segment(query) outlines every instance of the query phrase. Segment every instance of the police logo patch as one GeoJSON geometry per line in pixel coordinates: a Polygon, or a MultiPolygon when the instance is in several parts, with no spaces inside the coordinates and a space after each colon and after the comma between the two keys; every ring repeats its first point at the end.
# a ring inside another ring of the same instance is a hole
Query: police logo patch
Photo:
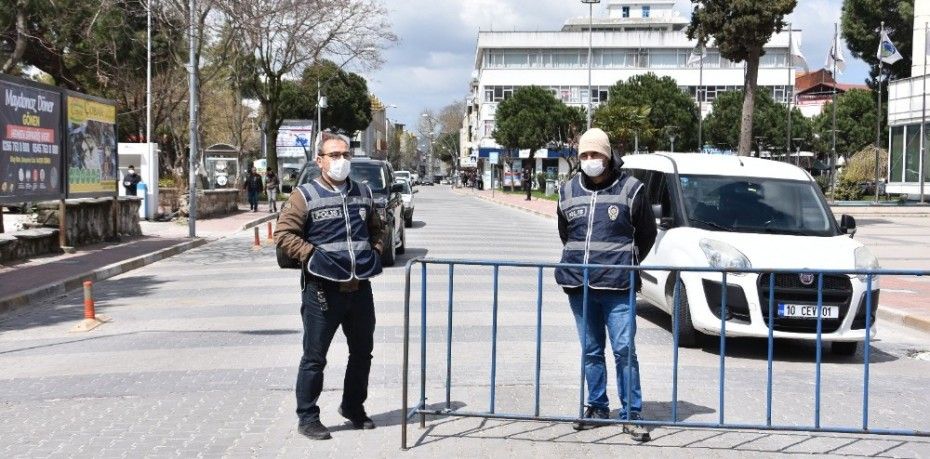
{"type": "Polygon", "coordinates": [[[570,221],[574,220],[578,218],[582,218],[586,216],[587,207],[579,207],[569,211],[566,215],[566,219],[570,221]]]}
{"type": "Polygon", "coordinates": [[[326,220],[343,218],[342,209],[338,208],[332,208],[328,209],[322,209],[311,212],[312,220],[317,221],[324,221],[326,220]]]}
{"type": "Polygon", "coordinates": [[[617,206],[613,205],[608,208],[607,212],[609,217],[611,221],[615,221],[618,218],[619,214],[619,209],[617,206]]]}
{"type": "Polygon", "coordinates": [[[360,208],[359,210],[359,214],[362,220],[367,220],[367,210],[364,208],[360,208]]]}

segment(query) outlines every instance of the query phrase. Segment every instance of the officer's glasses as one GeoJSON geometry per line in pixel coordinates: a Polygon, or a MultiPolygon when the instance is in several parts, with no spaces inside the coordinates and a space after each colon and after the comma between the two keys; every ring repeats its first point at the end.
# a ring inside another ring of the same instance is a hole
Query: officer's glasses
{"type": "Polygon", "coordinates": [[[352,153],[348,151],[341,151],[343,152],[335,151],[337,152],[324,153],[320,153],[321,156],[328,157],[334,160],[344,158],[348,160],[352,159],[352,153]]]}

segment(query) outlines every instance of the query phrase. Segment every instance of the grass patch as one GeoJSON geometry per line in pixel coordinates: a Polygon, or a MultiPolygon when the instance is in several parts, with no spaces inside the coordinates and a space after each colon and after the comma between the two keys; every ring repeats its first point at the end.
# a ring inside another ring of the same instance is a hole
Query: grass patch
{"type": "MultiPolygon", "coordinates": [[[[545,193],[543,191],[535,190],[531,193],[533,197],[544,200],[558,201],[558,194],[556,193],[550,196],[545,196],[545,193]]],[[[516,195],[525,196],[526,193],[523,191],[515,191],[511,192],[508,187],[504,189],[504,193],[512,195],[516,195]]]]}

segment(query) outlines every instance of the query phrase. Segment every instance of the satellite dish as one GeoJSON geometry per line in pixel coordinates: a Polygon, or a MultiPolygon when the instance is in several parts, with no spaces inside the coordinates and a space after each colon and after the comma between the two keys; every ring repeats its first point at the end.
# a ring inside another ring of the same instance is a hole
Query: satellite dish
{"type": "Polygon", "coordinates": [[[216,184],[220,186],[224,186],[228,184],[228,176],[224,175],[218,175],[216,178],[216,184]]]}

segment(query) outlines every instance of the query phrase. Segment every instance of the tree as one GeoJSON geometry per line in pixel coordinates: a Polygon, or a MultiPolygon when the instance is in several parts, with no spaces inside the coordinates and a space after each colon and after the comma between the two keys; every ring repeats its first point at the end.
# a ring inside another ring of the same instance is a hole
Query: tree
{"type": "Polygon", "coordinates": [[[649,120],[650,125],[664,135],[653,136],[647,141],[641,138],[640,145],[651,151],[670,149],[670,140],[668,134],[676,135],[675,144],[678,150],[696,149],[698,116],[697,107],[693,99],[679,88],[675,79],[665,76],[660,78],[652,72],[634,76],[625,81],[618,81],[611,89],[607,105],[650,107],[649,120]]]}
{"type": "Polygon", "coordinates": [[[912,38],[911,32],[914,26],[914,2],[898,0],[844,0],[841,15],[841,30],[852,56],[863,60],[871,66],[871,76],[870,85],[875,85],[879,63],[876,53],[880,39],[879,30],[883,20],[885,23],[885,29],[904,58],[892,65],[884,64],[884,67],[892,79],[908,78],[911,72],[912,38]]]}
{"type": "Polygon", "coordinates": [[[584,108],[576,106],[570,106],[562,104],[559,111],[555,113],[557,123],[556,130],[557,130],[553,145],[558,149],[560,158],[565,160],[568,166],[570,176],[579,164],[577,156],[577,147],[580,136],[586,127],[586,120],[587,116],[584,108]]]}
{"type": "MultiPolygon", "coordinates": [[[[838,96],[836,102],[836,151],[837,155],[847,157],[868,145],[874,144],[877,108],[872,91],[854,89],[838,96]]],[[[823,153],[828,153],[832,151],[832,132],[833,103],[826,103],[821,114],[813,120],[814,130],[819,138],[815,145],[816,150],[823,153]]]]}
{"type": "Polygon", "coordinates": [[[277,169],[277,156],[274,148],[277,134],[283,120],[282,93],[285,81],[303,73],[305,68],[321,60],[324,55],[344,62],[353,59],[361,65],[373,69],[381,65],[380,49],[397,41],[397,37],[392,32],[384,8],[374,0],[225,0],[227,14],[235,18],[238,41],[255,55],[254,70],[250,85],[252,93],[262,106],[268,166],[272,171],[277,169]]]}
{"type": "MultiPolygon", "coordinates": [[[[499,144],[508,149],[518,151],[524,149],[529,149],[529,164],[535,163],[535,154],[537,150],[546,147],[548,143],[558,139],[560,121],[560,117],[552,115],[564,113],[564,103],[557,99],[550,90],[537,86],[525,86],[514,91],[512,95],[498,105],[496,113],[496,128],[492,135],[499,144]]],[[[527,189],[527,199],[531,197],[531,192],[527,189]]]]}
{"type": "MultiPolygon", "coordinates": [[[[768,150],[778,152],[785,152],[787,147],[787,107],[774,101],[768,91],[756,92],[753,117],[759,122],[753,124],[752,136],[754,140],[755,150],[768,150]]],[[[739,120],[742,114],[742,101],[745,95],[740,91],[730,91],[717,96],[713,103],[712,111],[703,124],[707,143],[734,150],[739,144],[740,136],[739,120]]],[[[792,109],[792,139],[800,138],[802,144],[809,143],[811,135],[810,121],[796,108],[792,109]]]]}
{"type": "Polygon", "coordinates": [[[628,152],[633,151],[636,142],[652,143],[658,130],[652,124],[650,119],[652,111],[650,105],[629,105],[618,103],[608,104],[599,107],[594,113],[593,124],[606,132],[616,148],[621,152],[628,152]]]}
{"type": "Polygon", "coordinates": [[[781,32],[785,25],[784,17],[792,12],[797,4],[797,0],[738,1],[728,0],[691,0],[696,6],[687,33],[689,39],[697,39],[703,46],[710,37],[714,39],[722,57],[734,62],[745,62],[744,95],[741,114],[738,153],[744,156],[750,153],[752,141],[754,104],[756,91],[760,58],[764,53],[763,47],[775,32],[781,32]]]}
{"type": "Polygon", "coordinates": [[[342,131],[350,135],[357,131],[364,130],[371,123],[372,115],[371,102],[366,80],[358,74],[345,71],[332,61],[324,60],[305,69],[302,76],[301,87],[307,94],[313,94],[308,107],[314,112],[310,118],[315,119],[317,86],[318,82],[323,85],[322,92],[327,98],[327,105],[322,111],[322,129],[329,129],[335,131],[342,131]]]}

